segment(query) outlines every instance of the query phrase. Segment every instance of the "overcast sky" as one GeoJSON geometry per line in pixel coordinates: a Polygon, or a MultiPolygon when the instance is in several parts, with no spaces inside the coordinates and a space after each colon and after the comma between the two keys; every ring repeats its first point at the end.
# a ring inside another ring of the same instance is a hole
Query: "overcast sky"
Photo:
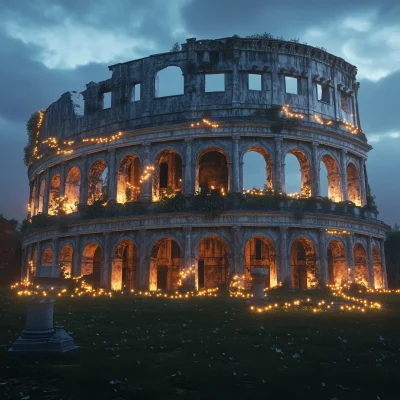
{"type": "MultiPolygon", "coordinates": [[[[209,39],[236,35],[243,36],[266,32],[289,39],[296,38],[311,45],[322,46],[358,67],[358,79],[362,82],[359,96],[362,127],[374,149],[369,154],[367,165],[372,191],[376,196],[380,212],[379,218],[391,225],[400,222],[400,125],[399,121],[400,65],[400,0],[338,0],[334,1],[316,0],[158,0],[0,0],[0,138],[0,212],[6,217],[21,220],[26,216],[28,197],[28,183],[26,169],[23,164],[23,148],[27,141],[25,123],[33,112],[46,107],[68,90],[83,91],[86,83],[110,78],[109,65],[169,50],[174,42],[184,43],[186,38],[209,39]]],[[[294,180],[289,186],[290,192],[297,189],[294,180]]],[[[261,182],[261,176],[251,177],[261,182]]],[[[251,183],[249,174],[244,181],[251,183]]],[[[253,157],[248,163],[257,162],[253,157]]]]}

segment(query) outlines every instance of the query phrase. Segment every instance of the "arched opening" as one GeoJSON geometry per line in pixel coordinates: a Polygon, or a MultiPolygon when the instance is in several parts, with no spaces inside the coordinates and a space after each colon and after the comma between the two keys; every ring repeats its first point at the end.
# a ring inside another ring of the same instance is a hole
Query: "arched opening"
{"type": "Polygon", "coordinates": [[[41,266],[52,266],[53,258],[53,253],[52,249],[48,247],[43,251],[42,256],[41,266]]]}
{"type": "Polygon", "coordinates": [[[266,150],[262,148],[258,147],[252,147],[246,151],[246,153],[243,158],[243,178],[244,188],[249,189],[255,188],[260,189],[273,189],[272,180],[272,162],[271,158],[266,150]]]}
{"type": "Polygon", "coordinates": [[[50,215],[54,215],[55,213],[55,203],[57,198],[59,198],[60,188],[60,174],[55,174],[52,178],[50,182],[49,193],[49,203],[48,214],[50,215]]]}
{"type": "Polygon", "coordinates": [[[158,154],[155,160],[155,172],[153,176],[153,197],[156,201],[161,196],[166,194],[170,195],[182,191],[182,158],[175,150],[165,150],[158,154]]]}
{"type": "Polygon", "coordinates": [[[73,166],[69,171],[67,175],[65,183],[66,211],[67,213],[71,213],[76,211],[79,203],[80,197],[81,174],[79,168],[73,166]]]}
{"type": "Polygon", "coordinates": [[[42,179],[41,182],[40,186],[39,197],[38,208],[37,213],[43,213],[45,191],[46,187],[46,183],[44,179],[42,179]]]}
{"type": "Polygon", "coordinates": [[[31,194],[30,208],[31,216],[37,215],[36,214],[35,204],[36,196],[36,186],[33,186],[31,194]]]}
{"type": "Polygon", "coordinates": [[[311,178],[310,165],[309,161],[307,157],[302,151],[298,150],[289,150],[285,158],[285,181],[286,193],[291,194],[300,195],[303,197],[311,197],[311,178]],[[300,165],[300,174],[299,176],[298,168],[300,165]]]}
{"type": "Polygon", "coordinates": [[[106,201],[108,198],[108,168],[107,164],[103,161],[99,160],[94,163],[90,169],[89,173],[88,192],[88,205],[92,204],[96,201],[106,201]]]}
{"type": "Polygon", "coordinates": [[[120,203],[135,201],[139,198],[140,192],[140,161],[138,157],[134,155],[126,155],[121,161],[119,165],[118,171],[117,192],[117,202],[120,203]]]}
{"type": "Polygon", "coordinates": [[[174,66],[170,66],[161,70],[156,74],[155,81],[155,98],[163,97],[180,95],[184,95],[184,79],[182,71],[179,67],[174,66]]]}
{"type": "Polygon", "coordinates": [[[212,190],[217,189],[223,193],[227,193],[229,189],[229,170],[227,157],[221,150],[209,148],[203,151],[198,158],[197,164],[196,189],[198,191],[212,189],[212,190]]]}
{"type": "Polygon", "coordinates": [[[34,250],[32,255],[28,260],[28,279],[35,276],[36,275],[37,259],[37,250],[34,250]]]}
{"type": "Polygon", "coordinates": [[[353,202],[357,206],[361,206],[360,182],[358,171],[356,167],[353,163],[349,163],[346,170],[347,174],[348,196],[348,200],[353,202]]]}
{"type": "Polygon", "coordinates": [[[327,251],[328,265],[328,283],[331,285],[340,285],[347,282],[348,278],[345,253],[345,249],[343,245],[340,241],[336,240],[332,240],[329,244],[327,251]]]}
{"type": "Polygon", "coordinates": [[[103,258],[102,251],[101,247],[96,243],[93,242],[86,245],[83,251],[81,263],[81,272],[85,279],[88,283],[94,286],[100,286],[101,271],[103,258]]]}
{"type": "Polygon", "coordinates": [[[292,283],[293,287],[299,289],[310,289],[316,287],[318,284],[318,263],[316,253],[314,246],[310,240],[306,238],[298,238],[293,244],[291,250],[291,261],[292,283]]]}
{"type": "Polygon", "coordinates": [[[329,155],[324,155],[321,160],[320,166],[321,168],[320,179],[321,195],[330,198],[333,202],[338,202],[342,200],[340,182],[340,174],[338,165],[335,159],[329,155]],[[326,171],[327,180],[324,179],[324,174],[321,172],[325,169],[326,171]]]}
{"type": "Polygon", "coordinates": [[[114,250],[112,262],[111,290],[117,290],[126,289],[130,290],[135,288],[136,278],[137,256],[137,249],[134,243],[128,240],[124,240],[117,245],[114,250]]]}
{"type": "Polygon", "coordinates": [[[372,248],[373,265],[374,275],[374,279],[375,289],[383,289],[384,287],[383,271],[382,266],[380,253],[379,248],[375,245],[373,245],[372,248]]]}
{"type": "Polygon", "coordinates": [[[265,280],[265,287],[273,287],[277,285],[276,255],[274,246],[270,240],[261,236],[256,236],[247,241],[245,248],[245,278],[246,286],[250,287],[251,283],[251,277],[250,270],[253,268],[268,268],[269,273],[265,280]]]}
{"type": "Polygon", "coordinates": [[[355,273],[355,282],[364,286],[367,287],[369,286],[369,279],[368,270],[367,257],[366,252],[362,244],[358,243],[354,246],[354,251],[355,273]]]}
{"type": "Polygon", "coordinates": [[[65,278],[70,278],[72,273],[72,268],[73,250],[72,246],[68,245],[65,245],[62,249],[60,253],[59,260],[59,264],[65,278]]]}
{"type": "Polygon", "coordinates": [[[179,245],[175,240],[169,238],[165,238],[156,242],[153,246],[151,251],[150,274],[150,290],[161,290],[168,291],[177,289],[179,285],[180,272],[181,266],[181,253],[179,245]]]}
{"type": "Polygon", "coordinates": [[[229,256],[228,247],[224,241],[218,237],[211,236],[204,238],[200,241],[198,249],[198,259],[197,280],[198,288],[216,288],[220,286],[226,286],[228,282],[230,270],[229,256]]]}

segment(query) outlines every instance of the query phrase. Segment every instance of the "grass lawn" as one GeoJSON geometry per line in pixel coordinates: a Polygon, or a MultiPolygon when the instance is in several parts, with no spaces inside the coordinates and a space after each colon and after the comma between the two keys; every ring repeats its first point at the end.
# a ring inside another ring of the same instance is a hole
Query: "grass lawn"
{"type": "MultiPolygon", "coordinates": [[[[361,295],[367,298],[382,303],[382,310],[372,310],[365,313],[329,311],[314,313],[309,310],[279,309],[263,313],[251,312],[245,300],[225,297],[209,298],[193,298],[186,300],[154,299],[126,296],[95,298],[86,297],[57,299],[55,309],[55,324],[63,325],[81,347],[79,353],[60,359],[31,360],[7,356],[7,350],[25,326],[27,299],[3,289],[0,294],[0,399],[19,399],[29,395],[30,400],[43,399],[260,399],[400,399],[400,294],[361,295]]],[[[329,294],[318,292],[293,293],[278,289],[269,293],[271,302],[282,302],[310,297],[314,303],[321,299],[328,301],[333,299],[329,294]]]]}

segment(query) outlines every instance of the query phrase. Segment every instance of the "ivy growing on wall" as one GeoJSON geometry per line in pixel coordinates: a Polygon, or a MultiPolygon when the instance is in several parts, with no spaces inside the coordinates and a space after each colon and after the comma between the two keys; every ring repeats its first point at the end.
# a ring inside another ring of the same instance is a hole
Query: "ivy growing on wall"
{"type": "Polygon", "coordinates": [[[39,138],[40,133],[40,129],[43,123],[44,119],[45,112],[44,110],[40,110],[33,113],[29,119],[26,125],[26,129],[28,138],[28,142],[24,149],[24,163],[27,168],[36,158],[38,154],[39,138]]]}

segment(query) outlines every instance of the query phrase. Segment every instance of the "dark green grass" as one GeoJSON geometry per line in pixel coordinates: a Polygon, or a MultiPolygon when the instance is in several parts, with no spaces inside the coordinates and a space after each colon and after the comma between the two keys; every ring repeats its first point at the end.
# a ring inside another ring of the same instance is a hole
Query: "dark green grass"
{"type": "MultiPolygon", "coordinates": [[[[384,310],[361,313],[290,311],[280,310],[263,314],[251,313],[244,300],[224,298],[195,298],[188,300],[145,299],[134,297],[58,299],[55,308],[55,323],[65,326],[81,349],[77,354],[61,359],[30,360],[10,358],[6,353],[25,325],[27,299],[18,298],[3,290],[0,294],[0,384],[0,398],[15,399],[30,395],[30,399],[235,399],[400,399],[400,295],[365,295],[383,303],[384,310]]],[[[281,290],[270,294],[271,300],[282,302],[292,299],[308,297],[330,300],[329,296],[320,292],[286,293],[281,290]]]]}

